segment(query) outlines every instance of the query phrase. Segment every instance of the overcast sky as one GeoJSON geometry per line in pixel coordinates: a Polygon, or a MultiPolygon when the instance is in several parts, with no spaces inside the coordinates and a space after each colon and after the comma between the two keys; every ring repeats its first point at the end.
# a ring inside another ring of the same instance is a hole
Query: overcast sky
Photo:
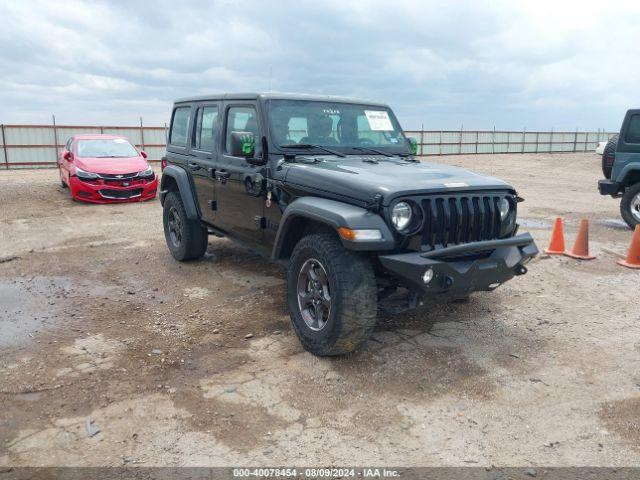
{"type": "Polygon", "coordinates": [[[276,91],[335,94],[388,102],[393,107],[405,128],[446,129],[523,129],[618,129],[627,108],[640,106],[640,1],[452,1],[385,0],[381,1],[328,0],[315,2],[295,1],[127,1],[117,2],[0,0],[0,123],[45,123],[55,113],[59,124],[136,124],[142,115],[145,124],[162,124],[168,120],[173,99],[207,92],[276,91]]]}

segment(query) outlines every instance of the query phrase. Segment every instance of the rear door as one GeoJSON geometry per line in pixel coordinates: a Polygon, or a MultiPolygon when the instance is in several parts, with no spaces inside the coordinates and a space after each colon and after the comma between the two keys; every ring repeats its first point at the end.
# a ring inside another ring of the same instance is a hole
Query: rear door
{"type": "Polygon", "coordinates": [[[220,121],[219,104],[215,102],[207,102],[194,105],[194,126],[191,137],[190,155],[187,165],[192,174],[202,218],[206,222],[213,224],[216,216],[217,209],[214,176],[217,160],[217,152],[215,147],[219,139],[220,121]]]}
{"type": "Polygon", "coordinates": [[[622,181],[627,172],[631,170],[640,169],[640,108],[633,110],[629,110],[626,115],[621,129],[618,141],[611,179],[622,181]]]}

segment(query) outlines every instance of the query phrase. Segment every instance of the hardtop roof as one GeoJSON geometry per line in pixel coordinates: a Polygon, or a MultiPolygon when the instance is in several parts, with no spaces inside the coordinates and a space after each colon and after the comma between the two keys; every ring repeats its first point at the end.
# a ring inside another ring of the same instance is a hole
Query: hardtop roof
{"type": "Polygon", "coordinates": [[[277,100],[295,100],[318,101],[361,104],[388,107],[384,103],[352,98],[337,96],[313,94],[289,93],[284,93],[271,92],[267,93],[226,93],[202,95],[182,98],[175,101],[175,104],[200,102],[209,101],[238,100],[277,100]]]}

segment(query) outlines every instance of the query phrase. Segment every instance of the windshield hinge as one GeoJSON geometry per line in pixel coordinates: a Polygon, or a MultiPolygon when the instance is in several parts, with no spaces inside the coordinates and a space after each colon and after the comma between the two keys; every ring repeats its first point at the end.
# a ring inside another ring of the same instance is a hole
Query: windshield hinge
{"type": "Polygon", "coordinates": [[[381,211],[382,207],[383,195],[380,193],[376,193],[366,204],[365,208],[369,211],[370,211],[374,213],[378,213],[381,211]]]}

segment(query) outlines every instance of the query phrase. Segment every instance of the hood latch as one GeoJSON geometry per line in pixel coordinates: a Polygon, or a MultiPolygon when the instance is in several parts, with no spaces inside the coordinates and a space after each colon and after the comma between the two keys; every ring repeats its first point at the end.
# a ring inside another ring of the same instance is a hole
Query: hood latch
{"type": "Polygon", "coordinates": [[[383,195],[380,193],[376,193],[366,204],[365,208],[369,211],[370,211],[374,213],[378,213],[381,211],[382,207],[383,195]]]}

